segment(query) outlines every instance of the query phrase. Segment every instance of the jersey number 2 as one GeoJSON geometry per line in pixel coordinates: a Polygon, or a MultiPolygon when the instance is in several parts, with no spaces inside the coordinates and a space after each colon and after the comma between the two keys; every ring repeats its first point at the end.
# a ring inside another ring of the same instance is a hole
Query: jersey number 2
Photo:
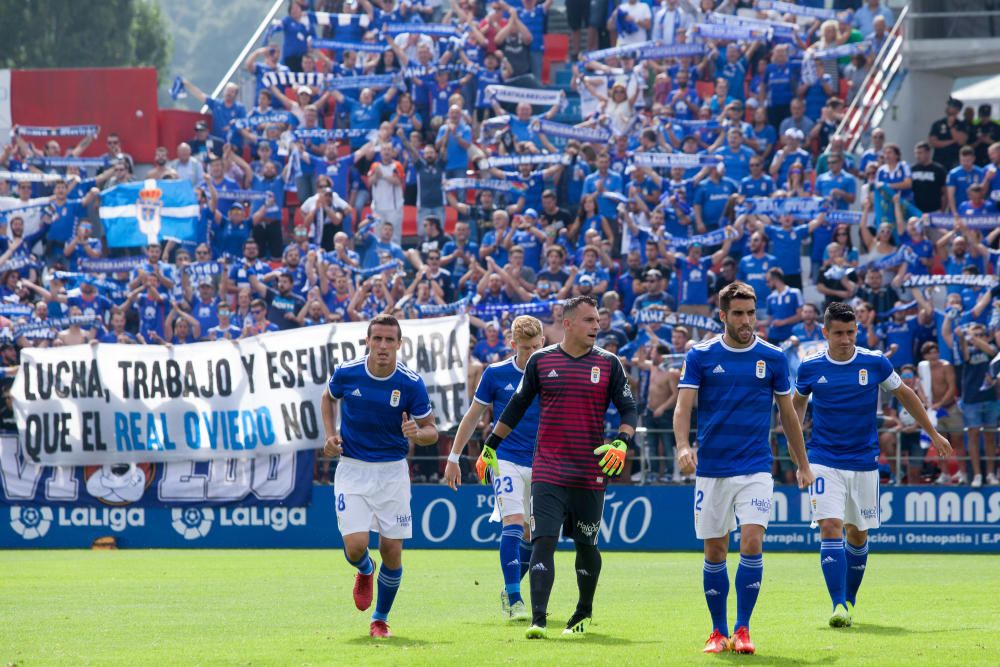
{"type": "Polygon", "coordinates": [[[704,492],[700,490],[696,491],[695,503],[694,507],[696,511],[701,511],[702,507],[701,508],[704,497],[704,492]]]}

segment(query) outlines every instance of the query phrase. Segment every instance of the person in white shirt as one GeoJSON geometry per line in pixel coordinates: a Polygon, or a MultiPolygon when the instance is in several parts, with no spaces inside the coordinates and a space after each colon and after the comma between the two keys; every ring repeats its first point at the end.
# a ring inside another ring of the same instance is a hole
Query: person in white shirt
{"type": "Polygon", "coordinates": [[[635,30],[627,31],[620,31],[618,35],[617,47],[640,43],[648,40],[649,33],[652,23],[652,13],[648,4],[636,0],[627,0],[621,4],[608,20],[608,30],[613,33],[617,31],[617,20],[620,13],[625,25],[634,26],[635,30]]]}
{"type": "Polygon", "coordinates": [[[679,6],[681,0],[665,0],[654,15],[652,24],[651,39],[666,44],[674,44],[677,31],[689,28],[691,24],[690,16],[685,13],[679,6]]]}
{"type": "Polygon", "coordinates": [[[169,164],[180,180],[188,180],[194,188],[201,184],[203,180],[204,170],[200,161],[192,159],[192,150],[189,144],[182,142],[177,146],[177,158],[169,164]]]}

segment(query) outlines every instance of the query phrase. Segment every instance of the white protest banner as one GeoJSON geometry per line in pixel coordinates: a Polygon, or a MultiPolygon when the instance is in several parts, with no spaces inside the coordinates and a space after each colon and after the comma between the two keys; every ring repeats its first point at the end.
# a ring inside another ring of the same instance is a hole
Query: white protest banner
{"type": "MultiPolygon", "coordinates": [[[[365,355],[366,322],[316,326],[276,332],[234,342],[222,341],[173,346],[93,345],[25,349],[13,389],[14,404],[24,455],[33,462],[48,465],[95,465],[252,457],[321,447],[324,442],[320,398],[336,365],[365,355]]],[[[466,407],[469,336],[467,320],[462,316],[402,321],[403,341],[397,358],[419,374],[426,385],[439,429],[458,423],[466,407]]]]}

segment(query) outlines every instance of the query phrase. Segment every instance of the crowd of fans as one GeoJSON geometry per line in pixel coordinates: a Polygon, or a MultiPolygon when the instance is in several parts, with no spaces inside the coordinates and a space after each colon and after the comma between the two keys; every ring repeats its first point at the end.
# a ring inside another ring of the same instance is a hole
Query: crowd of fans
{"type": "MultiPolygon", "coordinates": [[[[631,374],[645,414],[645,445],[653,463],[646,480],[673,481],[671,424],[681,357],[690,344],[719,331],[713,316],[718,290],[735,280],[747,281],[758,295],[760,336],[787,349],[792,364],[821,340],[822,311],[832,301],[848,301],[858,308],[860,345],[885,351],[903,378],[921,394],[964,459],[943,461],[924,447],[911,417],[888,400],[883,407],[887,473],[912,482],[996,484],[996,428],[1000,417],[992,362],[1000,345],[1000,290],[987,277],[1000,274],[998,216],[1000,131],[987,106],[974,110],[951,98],[926,140],[904,151],[876,127],[860,154],[849,153],[837,127],[889,36],[894,14],[879,0],[834,3],[844,11],[773,11],[771,2],[692,0],[565,0],[570,62],[551,65],[569,71],[564,93],[551,100],[544,55],[553,1],[291,0],[286,17],[272,25],[270,40],[246,59],[256,103],[248,110],[234,82],[214,99],[183,78],[176,86],[207,105],[212,117],[175,149],[158,148],[153,165],[137,166],[115,134],[105,136],[107,168],[38,166],[38,158],[62,156],[57,141],[38,146],[16,133],[0,155],[0,169],[59,175],[56,181],[0,180],[0,211],[11,209],[0,244],[1,360],[12,374],[22,347],[94,343],[179,344],[253,336],[273,330],[368,319],[383,311],[412,319],[468,312],[473,331],[471,389],[483,367],[510,354],[506,333],[511,317],[525,312],[542,318],[548,342],[561,340],[559,299],[592,294],[602,303],[600,344],[618,354],[631,374]],[[98,274],[79,271],[85,260],[127,254],[106,248],[96,210],[104,190],[140,178],[189,180],[199,194],[201,237],[194,242],[151,244],[129,272],[98,274]],[[911,286],[913,276],[984,276],[936,287],[911,286]],[[499,99],[497,84],[540,94],[512,104],[499,99]],[[403,235],[406,211],[416,211],[417,235],[403,235]],[[649,44],[676,47],[686,55],[658,57],[649,44]]],[[[414,478],[437,481],[437,461],[416,461],[414,478]]],[[[779,456],[775,473],[790,479],[791,466],[779,456]]],[[[87,136],[68,156],[79,156],[97,137],[87,136]]],[[[775,452],[788,457],[779,432],[775,452]]]]}

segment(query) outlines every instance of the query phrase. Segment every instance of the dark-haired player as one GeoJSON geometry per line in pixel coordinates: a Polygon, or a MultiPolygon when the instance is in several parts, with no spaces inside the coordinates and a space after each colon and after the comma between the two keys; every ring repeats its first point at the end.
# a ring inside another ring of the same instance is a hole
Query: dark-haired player
{"type": "Polygon", "coordinates": [[[757,302],[753,288],[742,282],[733,282],[719,292],[720,316],[725,327],[723,335],[694,346],[687,354],[678,386],[679,392],[674,418],[677,462],[684,474],[696,473],[694,513],[696,536],[704,541],[704,591],[714,627],[703,651],[716,654],[731,649],[740,653],[755,653],[749,634],[749,621],[761,587],[763,536],[769,520],[773,490],[770,426],[772,400],[776,401],[792,458],[797,465],[798,484],[804,489],[812,480],[801,431],[791,400],[788,363],[783,351],[755,336],[757,302]],[[736,528],[738,518],[740,526],[740,563],[736,574],[737,612],[735,633],[729,638],[727,612],[729,581],[726,565],[730,532],[736,528]],[[697,398],[697,456],[688,443],[691,413],[697,398]]]}
{"type": "Polygon", "coordinates": [[[812,432],[808,452],[815,478],[809,489],[813,518],[821,528],[821,567],[834,607],[828,623],[835,628],[852,625],[851,615],[866,566],[868,552],[867,531],[880,526],[878,461],[879,451],[876,415],[880,387],[892,393],[928,434],[940,455],[947,456],[952,449],[948,440],[935,430],[919,398],[901,379],[882,352],[856,347],[857,329],[855,312],[848,304],[832,303],[825,312],[823,332],[828,349],[805,359],[799,367],[793,403],[800,420],[804,420],[807,403],[812,395],[812,432]]]}
{"type": "Polygon", "coordinates": [[[482,480],[488,466],[498,475],[497,450],[526,413],[537,395],[540,408],[538,435],[532,469],[530,527],[533,538],[529,572],[533,621],[526,634],[528,639],[545,638],[548,601],[554,581],[554,554],[561,531],[576,544],[576,569],[579,594],[577,608],[567,623],[564,634],[583,633],[590,617],[602,561],[596,545],[602,518],[605,489],[608,477],[619,475],[624,468],[626,453],[632,441],[637,420],[637,410],[628,379],[618,357],[594,345],[600,326],[596,300],[590,297],[574,297],[565,302],[563,312],[564,341],[542,349],[530,356],[522,380],[485,443],[477,469],[482,480]],[[621,427],[611,444],[604,444],[604,417],[610,402],[621,412],[621,427]]]}
{"type": "Polygon", "coordinates": [[[346,559],[357,571],[353,594],[358,610],[368,610],[372,601],[375,564],[368,551],[369,530],[380,533],[379,547],[382,563],[378,576],[378,596],[370,627],[370,636],[379,638],[391,636],[386,620],[399,587],[402,573],[401,556],[403,541],[411,536],[410,481],[407,457],[409,439],[418,445],[434,445],[438,438],[428,394],[422,378],[396,359],[401,343],[401,327],[393,316],[382,314],[369,321],[366,338],[367,354],[360,358],[337,366],[323,395],[321,407],[326,437],[324,451],[327,456],[342,456],[335,474],[334,488],[338,525],[343,538],[346,559]],[[341,413],[339,434],[336,426],[338,407],[341,413]]]}

